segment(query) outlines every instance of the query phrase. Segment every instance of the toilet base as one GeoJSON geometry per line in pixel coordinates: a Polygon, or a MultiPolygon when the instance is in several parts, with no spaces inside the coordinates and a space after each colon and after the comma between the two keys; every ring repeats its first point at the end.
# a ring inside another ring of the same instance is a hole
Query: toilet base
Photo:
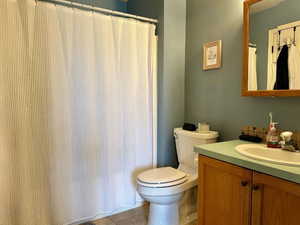
{"type": "Polygon", "coordinates": [[[150,208],[148,225],[179,225],[179,207],[178,202],[174,202],[176,203],[166,205],[162,205],[153,203],[150,203],[150,208]]]}

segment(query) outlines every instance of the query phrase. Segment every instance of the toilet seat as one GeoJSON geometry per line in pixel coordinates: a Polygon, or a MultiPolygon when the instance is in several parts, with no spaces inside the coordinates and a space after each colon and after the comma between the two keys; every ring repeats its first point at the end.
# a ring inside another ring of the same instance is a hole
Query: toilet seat
{"type": "Polygon", "coordinates": [[[138,184],[139,184],[146,187],[161,188],[165,187],[169,187],[181,184],[187,181],[189,179],[188,178],[187,174],[177,169],[176,169],[169,167],[165,167],[161,168],[158,168],[150,170],[147,171],[140,174],[137,179],[138,184]]]}
{"type": "Polygon", "coordinates": [[[155,184],[145,183],[138,180],[137,179],[138,184],[139,184],[146,187],[155,188],[163,188],[179,185],[187,181],[188,179],[186,176],[185,178],[172,182],[167,183],[155,184]]]}
{"type": "Polygon", "coordinates": [[[150,187],[142,185],[138,183],[137,189],[138,187],[138,192],[144,196],[146,196],[159,197],[172,195],[184,192],[184,191],[193,187],[197,186],[198,180],[198,176],[196,175],[190,175],[189,173],[187,180],[181,184],[176,185],[167,187],[160,187],[162,188],[156,187],[150,187]]]}

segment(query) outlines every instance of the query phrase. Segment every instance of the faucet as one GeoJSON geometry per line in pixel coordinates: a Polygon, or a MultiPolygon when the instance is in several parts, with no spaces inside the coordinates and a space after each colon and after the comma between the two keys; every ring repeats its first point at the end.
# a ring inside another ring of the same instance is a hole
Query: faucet
{"type": "Polygon", "coordinates": [[[287,131],[280,133],[280,137],[282,138],[282,141],[280,142],[282,150],[293,152],[300,152],[300,151],[295,148],[295,145],[291,137],[292,137],[293,133],[294,132],[287,131]]]}

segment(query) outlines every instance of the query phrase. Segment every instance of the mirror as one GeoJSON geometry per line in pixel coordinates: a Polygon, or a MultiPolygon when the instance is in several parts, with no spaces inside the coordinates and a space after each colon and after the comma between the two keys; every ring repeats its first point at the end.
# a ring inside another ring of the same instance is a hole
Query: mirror
{"type": "Polygon", "coordinates": [[[244,67],[243,88],[242,92],[244,96],[300,96],[300,5],[299,0],[246,0],[244,3],[244,67]]]}

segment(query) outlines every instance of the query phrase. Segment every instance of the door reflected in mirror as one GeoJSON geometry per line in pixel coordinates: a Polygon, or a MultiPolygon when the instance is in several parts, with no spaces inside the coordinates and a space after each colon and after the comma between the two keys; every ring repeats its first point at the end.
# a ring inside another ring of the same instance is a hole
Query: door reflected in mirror
{"type": "Polygon", "coordinates": [[[248,91],[263,90],[300,90],[300,0],[263,0],[249,6],[249,33],[248,56],[248,91]]]}

